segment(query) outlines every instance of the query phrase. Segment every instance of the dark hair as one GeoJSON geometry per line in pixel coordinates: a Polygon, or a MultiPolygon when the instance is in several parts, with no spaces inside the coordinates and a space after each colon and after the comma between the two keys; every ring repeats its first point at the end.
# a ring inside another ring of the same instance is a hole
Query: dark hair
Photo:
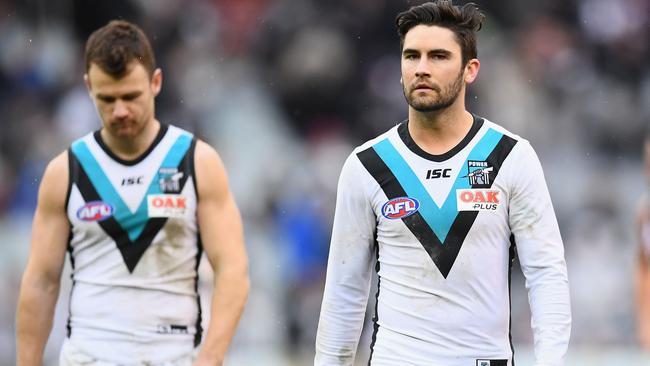
{"type": "Polygon", "coordinates": [[[474,3],[469,3],[461,7],[453,5],[451,0],[435,0],[437,1],[425,3],[421,5],[412,7],[408,10],[397,15],[396,20],[397,32],[400,38],[400,48],[403,48],[405,36],[409,30],[418,25],[438,26],[450,29],[455,35],[457,41],[461,48],[463,66],[471,59],[477,57],[476,32],[480,30],[485,16],[474,3]]]}
{"type": "Polygon", "coordinates": [[[147,37],[142,30],[136,25],[127,21],[121,20],[112,20],[106,25],[98,29],[91,34],[87,41],[85,51],[85,62],[86,72],[89,71],[91,64],[95,63],[105,72],[114,77],[119,78],[125,75],[131,62],[136,60],[142,64],[148,72],[151,78],[156,67],[155,62],[155,57],[151,45],[147,37]]]}

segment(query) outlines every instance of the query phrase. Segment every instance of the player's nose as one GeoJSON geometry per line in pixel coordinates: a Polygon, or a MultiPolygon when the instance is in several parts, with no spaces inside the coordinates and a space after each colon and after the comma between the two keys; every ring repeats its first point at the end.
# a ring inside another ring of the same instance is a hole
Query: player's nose
{"type": "Polygon", "coordinates": [[[420,77],[430,76],[429,64],[427,58],[425,57],[421,57],[416,67],[415,72],[415,76],[420,77]]]}
{"type": "Polygon", "coordinates": [[[123,101],[119,100],[117,100],[114,105],[113,112],[113,117],[116,118],[123,118],[127,116],[128,116],[128,109],[126,105],[123,101]]]}

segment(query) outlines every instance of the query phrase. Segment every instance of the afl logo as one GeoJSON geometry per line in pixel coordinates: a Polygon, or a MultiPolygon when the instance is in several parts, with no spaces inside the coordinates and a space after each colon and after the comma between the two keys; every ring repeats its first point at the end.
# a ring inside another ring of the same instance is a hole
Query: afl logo
{"type": "Polygon", "coordinates": [[[406,197],[398,197],[400,198],[395,198],[385,203],[382,208],[382,215],[389,219],[400,219],[411,215],[417,212],[419,208],[419,203],[417,199],[406,197]]]}
{"type": "Polygon", "coordinates": [[[80,220],[85,221],[102,221],[111,217],[114,211],[113,206],[112,206],[101,201],[92,201],[87,203],[83,206],[77,211],[77,216],[80,220]]]}

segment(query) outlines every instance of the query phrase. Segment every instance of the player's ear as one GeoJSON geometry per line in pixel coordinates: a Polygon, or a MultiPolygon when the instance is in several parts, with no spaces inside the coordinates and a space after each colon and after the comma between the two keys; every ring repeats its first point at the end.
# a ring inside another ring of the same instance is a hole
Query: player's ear
{"type": "Polygon", "coordinates": [[[84,83],[86,87],[89,92],[91,91],[91,87],[90,80],[87,72],[86,74],[85,72],[84,77],[84,83]]]}
{"type": "Polygon", "coordinates": [[[156,68],[153,73],[151,79],[151,90],[153,95],[156,96],[159,94],[162,86],[162,71],[160,68],[156,68]]]}
{"type": "Polygon", "coordinates": [[[464,79],[465,83],[470,84],[476,80],[480,67],[480,63],[478,59],[475,58],[468,61],[465,67],[464,74],[464,79]]]}

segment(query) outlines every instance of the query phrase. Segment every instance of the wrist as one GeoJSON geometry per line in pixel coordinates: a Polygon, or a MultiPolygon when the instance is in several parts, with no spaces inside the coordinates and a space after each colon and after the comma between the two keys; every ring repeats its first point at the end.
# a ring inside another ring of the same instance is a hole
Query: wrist
{"type": "Polygon", "coordinates": [[[218,352],[211,352],[204,348],[198,353],[195,365],[203,365],[220,366],[223,364],[224,356],[218,352]]]}

